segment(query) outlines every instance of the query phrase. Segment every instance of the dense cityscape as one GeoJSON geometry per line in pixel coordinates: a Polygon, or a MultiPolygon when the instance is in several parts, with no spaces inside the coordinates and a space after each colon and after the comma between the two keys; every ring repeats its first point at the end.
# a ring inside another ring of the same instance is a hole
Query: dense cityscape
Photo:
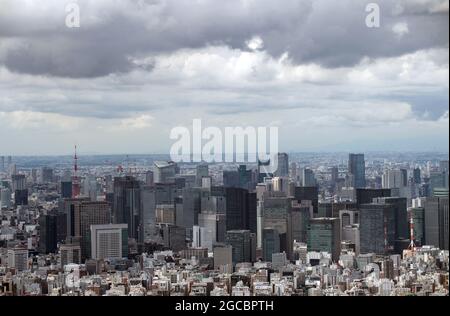
{"type": "Polygon", "coordinates": [[[278,154],[278,169],[274,174],[266,173],[263,162],[254,165],[174,163],[165,155],[95,156],[80,155],[76,151],[72,157],[0,157],[1,217],[0,228],[0,296],[443,296],[448,295],[449,271],[449,170],[448,153],[285,154],[278,154]]]}

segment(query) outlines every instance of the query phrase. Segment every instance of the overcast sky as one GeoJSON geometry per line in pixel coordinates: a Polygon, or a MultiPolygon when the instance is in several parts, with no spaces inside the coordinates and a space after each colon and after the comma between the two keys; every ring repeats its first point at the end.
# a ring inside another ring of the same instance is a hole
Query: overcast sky
{"type": "Polygon", "coordinates": [[[368,28],[365,22],[367,1],[359,0],[116,0],[78,0],[81,16],[81,28],[67,28],[65,9],[70,0],[0,0],[0,155],[67,154],[76,142],[82,153],[166,153],[174,142],[169,139],[170,130],[177,126],[191,127],[193,119],[202,119],[204,126],[279,126],[281,151],[370,151],[387,150],[410,151],[427,150],[448,151],[449,111],[449,0],[376,0],[381,9],[381,28],[368,28]]]}

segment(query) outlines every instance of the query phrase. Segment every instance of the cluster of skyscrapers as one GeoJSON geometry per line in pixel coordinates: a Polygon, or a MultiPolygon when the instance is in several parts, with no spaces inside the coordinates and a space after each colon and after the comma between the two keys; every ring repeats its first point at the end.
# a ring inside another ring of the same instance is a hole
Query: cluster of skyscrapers
{"type": "Polygon", "coordinates": [[[67,275],[77,271],[77,277],[98,285],[90,294],[128,295],[132,293],[146,295],[337,295],[448,294],[448,251],[449,247],[448,160],[439,162],[367,162],[363,154],[349,154],[348,161],[330,165],[302,165],[299,160],[289,163],[289,155],[281,152],[278,156],[279,168],[274,174],[266,173],[263,162],[256,165],[192,164],[179,165],[170,161],[157,161],[124,171],[122,167],[108,168],[102,165],[79,167],[76,155],[73,170],[58,167],[22,168],[14,164],[11,158],[1,160],[0,295],[86,295],[87,289],[66,282],[67,275]],[[113,271],[120,271],[129,281],[104,284],[113,271]],[[39,283],[29,281],[38,274],[43,281],[39,283]],[[415,275],[414,280],[405,279],[410,272],[415,275]],[[433,282],[432,291],[425,285],[433,282]]]}

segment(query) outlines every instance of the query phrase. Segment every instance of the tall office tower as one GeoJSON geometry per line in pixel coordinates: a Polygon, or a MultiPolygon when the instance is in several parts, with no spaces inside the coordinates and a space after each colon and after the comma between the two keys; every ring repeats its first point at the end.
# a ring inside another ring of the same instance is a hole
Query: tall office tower
{"type": "Polygon", "coordinates": [[[106,225],[90,225],[91,251],[91,258],[96,260],[107,259],[120,259],[128,257],[128,228],[127,224],[110,224],[106,225]]]}
{"type": "Polygon", "coordinates": [[[143,230],[141,195],[140,182],[133,177],[127,176],[122,178],[118,177],[114,178],[114,200],[112,216],[113,222],[115,224],[128,224],[128,230],[129,238],[135,239],[138,243],[142,243],[143,234],[139,233],[143,230]]]}
{"type": "Polygon", "coordinates": [[[155,180],[154,178],[155,183],[170,183],[174,182],[175,177],[178,172],[178,167],[176,163],[172,162],[155,162],[154,165],[154,174],[155,180]]]}
{"type": "Polygon", "coordinates": [[[365,171],[365,159],[364,154],[349,154],[348,169],[349,174],[352,175],[353,179],[354,179],[353,183],[355,188],[365,188],[366,186],[365,171]]]}
{"type": "Polygon", "coordinates": [[[249,230],[255,234],[257,229],[256,226],[256,193],[249,193],[248,190],[237,188],[225,188],[226,206],[226,230],[249,230]]]}
{"type": "Polygon", "coordinates": [[[191,228],[196,225],[198,225],[198,217],[201,210],[201,200],[202,188],[187,188],[182,191],[183,204],[182,209],[183,207],[183,225],[187,230],[187,236],[192,239],[192,233],[191,228]]]}
{"type": "Polygon", "coordinates": [[[53,169],[51,168],[46,167],[42,167],[41,169],[40,180],[41,183],[52,183],[53,181],[53,169]]]}
{"type": "Polygon", "coordinates": [[[209,177],[209,168],[208,164],[198,164],[196,168],[196,186],[200,187],[202,183],[202,178],[207,177],[209,177]]]}
{"type": "Polygon", "coordinates": [[[382,255],[389,253],[394,249],[395,237],[396,234],[395,229],[396,225],[395,220],[395,214],[392,204],[379,204],[373,203],[371,204],[364,204],[360,206],[360,244],[362,254],[374,253],[382,255]]]}
{"type": "Polygon", "coordinates": [[[290,218],[290,222],[291,234],[293,241],[303,243],[307,243],[307,235],[309,224],[310,216],[311,212],[310,207],[306,206],[298,205],[300,204],[296,203],[291,207],[290,218]]]}
{"type": "Polygon", "coordinates": [[[13,192],[15,192],[17,190],[22,190],[26,189],[26,179],[25,175],[21,174],[16,174],[11,176],[11,187],[13,192]]]}
{"type": "Polygon", "coordinates": [[[99,225],[111,223],[111,207],[109,203],[105,202],[92,202],[85,199],[73,199],[65,201],[68,211],[67,215],[68,225],[68,230],[67,237],[75,241],[78,241],[81,248],[81,260],[83,261],[88,258],[91,252],[90,249],[90,244],[89,237],[91,225],[99,225]]]}
{"type": "Polygon", "coordinates": [[[289,258],[291,258],[293,246],[293,241],[291,228],[290,223],[290,214],[292,201],[288,198],[284,196],[279,197],[266,197],[263,202],[263,222],[262,229],[267,228],[272,228],[277,229],[280,236],[280,250],[288,253],[289,258]]]}
{"type": "Polygon", "coordinates": [[[274,175],[278,177],[289,177],[289,157],[287,153],[279,153],[278,156],[278,168],[274,175]]]}
{"type": "Polygon", "coordinates": [[[154,186],[154,172],[149,170],[149,171],[146,172],[145,177],[145,184],[148,186],[154,186]]]}
{"type": "Polygon", "coordinates": [[[441,172],[445,172],[449,173],[449,160],[445,160],[447,161],[440,161],[439,166],[439,171],[441,172]]]}
{"type": "Polygon", "coordinates": [[[373,199],[377,198],[386,197],[391,197],[391,189],[357,189],[356,192],[356,202],[358,206],[364,204],[369,204],[373,202],[373,199]]]}
{"type": "Polygon", "coordinates": [[[436,189],[448,189],[449,187],[449,175],[447,171],[440,171],[438,172],[431,172],[430,175],[429,183],[430,187],[430,193],[431,197],[435,193],[436,189]]]}
{"type": "Polygon", "coordinates": [[[421,184],[421,172],[420,168],[415,168],[413,171],[413,180],[415,184],[421,184]]]}
{"type": "Polygon", "coordinates": [[[186,249],[186,230],[184,227],[180,227],[172,225],[162,224],[160,227],[160,233],[163,240],[164,246],[176,252],[186,249]]]}
{"type": "Polygon", "coordinates": [[[374,199],[374,202],[380,204],[388,204],[392,205],[394,213],[395,219],[395,233],[396,231],[395,238],[398,239],[409,239],[410,234],[409,233],[409,222],[407,214],[407,198],[385,197],[387,198],[380,198],[374,199]]]}
{"type": "Polygon", "coordinates": [[[295,182],[299,181],[298,180],[299,173],[298,172],[298,167],[297,163],[293,162],[290,165],[290,172],[289,177],[295,182]]]}
{"type": "Polygon", "coordinates": [[[60,245],[60,255],[61,267],[64,267],[65,265],[74,264],[81,264],[81,248],[79,244],[75,243],[69,243],[65,244],[60,245]]]}
{"type": "Polygon", "coordinates": [[[239,188],[240,186],[239,172],[235,170],[231,171],[226,170],[222,172],[223,182],[223,186],[227,188],[239,188]]]}
{"type": "Polygon", "coordinates": [[[272,260],[272,255],[276,253],[280,253],[280,235],[277,229],[271,228],[264,228],[263,231],[262,244],[263,242],[263,258],[265,262],[271,262],[272,260]]]}
{"type": "Polygon", "coordinates": [[[16,206],[24,206],[28,205],[28,189],[24,189],[20,190],[15,190],[14,195],[14,201],[16,206]]]}
{"type": "Polygon", "coordinates": [[[336,262],[339,258],[341,246],[341,241],[340,220],[337,218],[316,218],[310,220],[308,231],[308,239],[307,243],[308,247],[308,251],[323,252],[329,252],[332,256],[332,260],[336,262]]]}
{"type": "Polygon", "coordinates": [[[407,174],[407,170],[403,169],[399,169],[401,170],[385,170],[382,177],[382,187],[386,189],[402,188],[406,186],[407,186],[408,182],[407,174]]]}
{"type": "Polygon", "coordinates": [[[237,170],[238,174],[239,182],[239,186],[237,187],[242,188],[251,191],[255,189],[256,185],[256,183],[253,178],[253,171],[251,170],[247,170],[247,166],[245,165],[240,165],[237,170]]]}
{"type": "Polygon", "coordinates": [[[3,171],[1,172],[5,171],[5,158],[6,157],[2,156],[0,158],[0,171],[3,171]]]}
{"type": "Polygon", "coordinates": [[[425,243],[439,248],[445,250],[449,250],[449,202],[448,197],[437,197],[427,198],[424,208],[425,210],[425,243]]]}
{"type": "Polygon", "coordinates": [[[16,271],[24,271],[28,270],[28,259],[29,255],[28,250],[26,247],[22,246],[17,246],[12,249],[9,249],[7,253],[8,255],[8,267],[16,269],[16,271]]]}
{"type": "Polygon", "coordinates": [[[413,207],[408,209],[408,218],[411,222],[411,217],[412,219],[413,225],[414,239],[416,246],[421,246],[425,245],[425,209],[422,207],[413,207]]]}
{"type": "Polygon", "coordinates": [[[305,187],[313,187],[317,186],[317,181],[316,181],[314,172],[310,169],[304,168],[302,174],[302,186],[305,187]]]}
{"type": "Polygon", "coordinates": [[[199,216],[199,226],[201,230],[201,240],[200,247],[207,248],[210,252],[213,251],[213,245],[218,242],[225,242],[226,228],[225,230],[226,222],[224,214],[210,213],[202,212],[199,216]]]}
{"type": "Polygon", "coordinates": [[[58,237],[57,234],[57,216],[53,214],[49,214],[45,215],[41,215],[39,218],[39,230],[40,234],[39,239],[39,252],[43,254],[48,254],[50,253],[55,254],[57,250],[58,237]]]}
{"type": "Polygon", "coordinates": [[[248,230],[230,230],[232,231],[227,231],[226,236],[226,244],[232,246],[232,260],[234,265],[245,262],[251,262],[251,239],[250,234],[252,233],[248,230]]]}
{"type": "Polygon", "coordinates": [[[231,274],[233,271],[233,250],[232,246],[224,244],[215,244],[214,247],[213,251],[214,269],[222,272],[223,273],[227,273],[231,274]]]}
{"type": "Polygon", "coordinates": [[[2,209],[9,209],[11,206],[11,190],[8,188],[2,188],[0,191],[0,198],[1,202],[0,207],[2,209]]]}
{"type": "Polygon", "coordinates": [[[336,184],[339,178],[339,171],[338,167],[332,167],[331,170],[331,180],[332,184],[336,184]]]}
{"type": "Polygon", "coordinates": [[[146,242],[154,241],[156,237],[155,223],[156,215],[156,198],[155,187],[147,185],[141,188],[141,201],[142,205],[141,207],[142,211],[143,233],[143,241],[146,242]]]}
{"type": "Polygon", "coordinates": [[[12,163],[8,165],[9,174],[12,175],[16,175],[17,173],[17,167],[15,163],[13,165],[12,163]]]}
{"type": "Polygon", "coordinates": [[[65,182],[61,182],[61,196],[63,199],[67,199],[72,197],[72,182],[70,181],[63,181],[65,182]]]}
{"type": "Polygon", "coordinates": [[[313,217],[316,217],[318,214],[318,206],[319,202],[318,197],[318,188],[319,187],[316,186],[312,187],[295,187],[294,197],[301,205],[302,201],[311,201],[313,208],[313,217]]]}
{"type": "Polygon", "coordinates": [[[274,177],[272,180],[272,187],[274,192],[282,192],[287,196],[289,196],[290,183],[288,178],[286,177],[274,177]]]}

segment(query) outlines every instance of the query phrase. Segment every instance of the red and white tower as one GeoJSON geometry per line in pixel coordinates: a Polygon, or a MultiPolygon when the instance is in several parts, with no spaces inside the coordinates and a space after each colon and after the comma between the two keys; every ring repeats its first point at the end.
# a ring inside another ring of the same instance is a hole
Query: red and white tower
{"type": "Polygon", "coordinates": [[[72,179],[72,198],[78,198],[80,195],[80,178],[78,175],[78,160],[77,151],[77,147],[75,144],[74,163],[74,167],[72,179]]]}

